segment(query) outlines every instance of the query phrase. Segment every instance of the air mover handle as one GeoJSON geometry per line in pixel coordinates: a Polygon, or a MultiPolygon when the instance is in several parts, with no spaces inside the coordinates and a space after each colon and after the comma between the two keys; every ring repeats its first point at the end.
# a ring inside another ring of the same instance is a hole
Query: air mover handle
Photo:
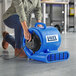
{"type": "Polygon", "coordinates": [[[40,25],[44,26],[44,29],[46,29],[46,24],[42,23],[37,23],[36,22],[35,27],[39,27],[37,26],[40,25]]]}

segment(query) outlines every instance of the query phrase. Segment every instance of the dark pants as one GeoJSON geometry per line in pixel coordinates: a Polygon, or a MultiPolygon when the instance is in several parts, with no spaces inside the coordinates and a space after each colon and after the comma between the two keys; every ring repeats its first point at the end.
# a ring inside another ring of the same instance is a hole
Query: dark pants
{"type": "Polygon", "coordinates": [[[14,47],[12,48],[21,48],[22,46],[22,42],[23,34],[23,30],[20,22],[19,17],[18,15],[13,15],[4,20],[4,22],[6,25],[7,26],[10,28],[14,29],[15,38],[10,35],[6,35],[5,40],[10,44],[14,47]]]}

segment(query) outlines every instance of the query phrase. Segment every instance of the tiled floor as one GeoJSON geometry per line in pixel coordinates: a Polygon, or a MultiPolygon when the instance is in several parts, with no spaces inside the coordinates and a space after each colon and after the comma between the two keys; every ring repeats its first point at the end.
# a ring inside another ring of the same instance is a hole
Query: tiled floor
{"type": "MultiPolygon", "coordinates": [[[[23,58],[24,59],[20,58],[22,59],[17,58],[12,60],[5,60],[1,58],[0,59],[0,76],[76,76],[76,33],[67,33],[66,35],[62,34],[61,37],[62,35],[62,43],[60,48],[58,49],[62,51],[66,51],[66,50],[70,52],[70,59],[66,61],[61,62],[51,63],[49,64],[36,61],[28,60],[27,60],[23,58]]],[[[8,50],[9,52],[10,57],[12,57],[14,55],[14,51],[11,46],[10,46],[8,50]]],[[[3,50],[0,45],[0,52],[4,51],[3,50]]],[[[2,39],[1,37],[0,42],[2,39]]]]}

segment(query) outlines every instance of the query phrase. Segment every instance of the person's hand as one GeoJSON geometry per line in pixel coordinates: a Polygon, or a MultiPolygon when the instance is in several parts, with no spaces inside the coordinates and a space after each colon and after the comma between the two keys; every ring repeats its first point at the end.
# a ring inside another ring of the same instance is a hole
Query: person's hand
{"type": "Polygon", "coordinates": [[[44,27],[42,25],[38,25],[38,27],[44,27]]]}
{"type": "Polygon", "coordinates": [[[24,36],[26,40],[28,40],[29,43],[31,40],[31,33],[30,35],[29,31],[24,31],[24,36]]]}
{"type": "MultiPolygon", "coordinates": [[[[44,27],[42,25],[38,25],[38,27],[44,27]]],[[[36,21],[39,22],[41,22],[41,20],[36,21]]]]}

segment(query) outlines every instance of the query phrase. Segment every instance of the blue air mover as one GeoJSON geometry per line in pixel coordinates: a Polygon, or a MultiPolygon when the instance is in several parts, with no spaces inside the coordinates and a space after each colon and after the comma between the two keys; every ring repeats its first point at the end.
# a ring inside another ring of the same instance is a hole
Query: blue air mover
{"type": "Polygon", "coordinates": [[[28,58],[33,59],[39,61],[45,62],[48,63],[60,61],[67,60],[69,57],[69,53],[66,51],[58,51],[59,46],[60,48],[61,42],[61,37],[59,31],[54,27],[50,26],[46,27],[47,26],[43,23],[37,23],[36,22],[35,27],[30,28],[29,31],[32,35],[32,39],[31,42],[26,41],[25,37],[24,39],[23,37],[23,44],[24,50],[26,54],[28,57],[28,58]],[[43,28],[39,27],[36,26],[39,25],[39,24],[45,26],[43,28]]]}

